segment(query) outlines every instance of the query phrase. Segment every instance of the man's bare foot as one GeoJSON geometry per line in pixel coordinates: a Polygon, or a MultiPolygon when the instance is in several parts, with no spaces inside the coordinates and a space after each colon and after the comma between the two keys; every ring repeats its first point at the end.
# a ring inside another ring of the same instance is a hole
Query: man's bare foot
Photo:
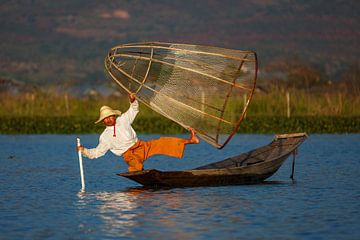
{"type": "Polygon", "coordinates": [[[191,135],[189,140],[189,144],[198,144],[199,142],[198,136],[197,138],[194,128],[193,130],[193,128],[189,128],[190,133],[191,135]]]}

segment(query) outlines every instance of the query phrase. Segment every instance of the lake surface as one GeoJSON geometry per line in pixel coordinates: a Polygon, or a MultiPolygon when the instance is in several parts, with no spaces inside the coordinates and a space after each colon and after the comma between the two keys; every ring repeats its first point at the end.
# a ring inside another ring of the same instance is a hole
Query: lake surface
{"type": "MultiPolygon", "coordinates": [[[[289,177],[291,173],[291,159],[287,160],[277,173],[264,184],[219,187],[179,188],[164,190],[145,190],[136,183],[114,175],[127,169],[123,160],[109,153],[101,159],[91,160],[84,158],[86,193],[80,193],[79,163],[75,149],[76,136],[68,135],[0,135],[0,239],[126,239],[130,238],[143,239],[360,239],[360,134],[353,135],[312,135],[300,146],[295,169],[295,184],[289,177]]],[[[218,150],[203,142],[198,145],[189,145],[185,152],[185,156],[182,160],[157,155],[145,162],[145,167],[165,170],[188,169],[216,161],[265,145],[272,140],[273,135],[238,135],[222,150],[218,150]]],[[[83,135],[79,137],[85,146],[97,146],[98,135],[83,135]]],[[[158,137],[158,135],[141,135],[140,139],[150,139],[158,137]]]]}

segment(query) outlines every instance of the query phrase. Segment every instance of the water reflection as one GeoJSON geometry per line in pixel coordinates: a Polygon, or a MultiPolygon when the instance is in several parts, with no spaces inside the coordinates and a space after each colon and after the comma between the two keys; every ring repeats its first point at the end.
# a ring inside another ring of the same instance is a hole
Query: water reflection
{"type": "MultiPolygon", "coordinates": [[[[128,191],[116,192],[80,193],[78,195],[78,208],[84,210],[89,210],[96,216],[100,218],[101,226],[97,226],[96,228],[101,230],[105,235],[122,237],[123,236],[133,236],[131,229],[137,225],[136,220],[139,214],[134,211],[138,206],[138,195],[144,190],[132,189],[128,191]]],[[[84,223],[80,228],[85,229],[84,223]]],[[[85,232],[89,232],[88,228],[85,232]]]]}
{"type": "MultiPolygon", "coordinates": [[[[83,208],[86,213],[89,209],[93,209],[92,218],[95,216],[102,220],[93,228],[101,229],[103,236],[112,237],[164,238],[162,236],[172,236],[172,238],[195,238],[202,234],[205,234],[221,227],[225,231],[234,224],[247,223],[248,221],[244,215],[243,211],[247,212],[252,207],[252,202],[243,198],[241,195],[237,196],[232,196],[232,202],[226,202],[225,199],[232,194],[233,188],[218,188],[220,191],[212,191],[211,188],[195,189],[163,189],[129,188],[123,191],[115,192],[103,192],[91,194],[87,193],[79,195],[79,209],[83,208]],[[235,201],[238,205],[234,205],[235,201]]],[[[83,232],[92,232],[89,228],[87,230],[82,226],[83,232]]]]}
{"type": "Polygon", "coordinates": [[[141,191],[133,190],[134,191],[120,192],[105,192],[96,194],[96,199],[103,203],[98,206],[100,216],[104,221],[104,230],[108,235],[113,236],[131,236],[132,234],[131,228],[136,225],[135,219],[137,215],[134,211],[137,207],[137,198],[141,191]]]}

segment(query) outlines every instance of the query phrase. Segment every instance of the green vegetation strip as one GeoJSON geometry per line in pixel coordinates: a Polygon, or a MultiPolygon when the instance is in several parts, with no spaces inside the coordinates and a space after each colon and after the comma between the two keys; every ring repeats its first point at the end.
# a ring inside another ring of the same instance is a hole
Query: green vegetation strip
{"type": "MultiPolygon", "coordinates": [[[[282,117],[277,117],[253,116],[245,119],[238,131],[240,133],[283,133],[296,132],[319,133],[360,133],[360,116],[348,117],[294,117],[290,118],[282,117]]],[[[93,119],[73,117],[0,117],[0,134],[74,134],[97,133],[101,133],[104,127],[103,125],[95,125],[93,119]]],[[[186,133],[186,130],[174,123],[162,117],[140,118],[136,119],[133,125],[134,129],[140,134],[149,134],[153,133],[164,134],[175,134],[186,133]]]]}

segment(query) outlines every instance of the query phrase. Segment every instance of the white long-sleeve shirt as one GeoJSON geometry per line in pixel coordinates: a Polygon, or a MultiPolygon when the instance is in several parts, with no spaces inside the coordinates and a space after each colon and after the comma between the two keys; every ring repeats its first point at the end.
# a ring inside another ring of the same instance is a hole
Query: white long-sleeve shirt
{"type": "Polygon", "coordinates": [[[131,125],[139,111],[139,105],[136,99],[132,104],[131,102],[129,109],[124,113],[117,117],[115,125],[115,137],[114,134],[114,126],[107,126],[99,138],[99,143],[96,148],[88,149],[84,148],[83,155],[91,159],[98,158],[102,156],[109,150],[117,156],[121,156],[125,152],[138,141],[136,133],[131,125]]]}

